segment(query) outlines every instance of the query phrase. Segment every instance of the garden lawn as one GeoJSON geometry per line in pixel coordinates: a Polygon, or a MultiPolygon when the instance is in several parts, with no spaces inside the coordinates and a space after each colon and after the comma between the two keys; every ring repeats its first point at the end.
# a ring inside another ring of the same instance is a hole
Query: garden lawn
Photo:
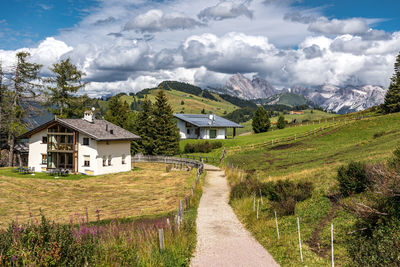
{"type": "Polygon", "coordinates": [[[162,215],[175,210],[179,199],[187,195],[195,180],[196,174],[196,168],[191,171],[173,171],[166,173],[166,164],[142,163],[136,163],[134,171],[123,173],[98,176],[86,176],[81,179],[75,179],[71,176],[67,178],[51,179],[46,175],[42,179],[40,174],[34,176],[26,175],[21,178],[18,174],[14,177],[5,176],[13,172],[7,169],[0,169],[0,228],[4,228],[9,223],[17,217],[19,222],[26,222],[30,216],[39,217],[40,209],[47,218],[63,223],[69,222],[70,215],[76,216],[76,214],[84,215],[87,207],[90,221],[97,220],[97,211],[99,211],[101,219],[162,215]]]}
{"type": "MultiPolygon", "coordinates": [[[[334,225],[335,262],[339,265],[351,265],[345,246],[348,232],[352,231],[355,218],[328,198],[329,193],[334,191],[337,185],[336,176],[338,167],[351,161],[375,162],[387,160],[396,146],[400,144],[400,114],[394,114],[385,116],[371,118],[351,123],[330,134],[314,138],[303,139],[297,142],[284,145],[280,144],[266,149],[240,153],[228,156],[226,162],[246,170],[248,174],[258,177],[262,182],[286,179],[297,181],[308,181],[313,183],[314,187],[312,197],[296,205],[295,215],[278,217],[281,239],[277,240],[274,216],[274,212],[266,199],[261,207],[260,219],[256,220],[256,214],[253,210],[253,197],[232,200],[231,204],[235,212],[246,227],[255,237],[274,257],[283,266],[327,266],[330,262],[330,223],[334,225]],[[300,262],[296,217],[300,218],[304,263],[300,262]]],[[[227,174],[232,187],[240,181],[236,171],[228,170],[227,174]]]]}

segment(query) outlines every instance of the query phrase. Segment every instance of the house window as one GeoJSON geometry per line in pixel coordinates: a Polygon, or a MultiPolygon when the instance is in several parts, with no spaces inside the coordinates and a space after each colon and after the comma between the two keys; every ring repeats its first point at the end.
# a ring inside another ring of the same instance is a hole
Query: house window
{"type": "Polygon", "coordinates": [[[42,164],[43,164],[47,165],[47,154],[42,154],[42,164]]]}
{"type": "Polygon", "coordinates": [[[210,129],[210,139],[215,139],[217,135],[217,131],[214,129],[210,129]]]}
{"type": "Polygon", "coordinates": [[[90,167],[90,156],[88,155],[84,155],[84,167],[90,167]]]}
{"type": "Polygon", "coordinates": [[[84,145],[88,146],[89,144],[89,138],[85,137],[83,139],[83,145],[84,145]]]}
{"type": "Polygon", "coordinates": [[[103,167],[107,166],[107,157],[105,156],[103,156],[103,167]]]}
{"type": "Polygon", "coordinates": [[[108,166],[111,166],[111,162],[112,158],[110,154],[108,157],[108,166]]]}
{"type": "Polygon", "coordinates": [[[125,164],[125,159],[126,157],[124,153],[122,156],[122,164],[125,164]]]}
{"type": "Polygon", "coordinates": [[[187,134],[190,135],[190,129],[187,129],[187,134]]]}
{"type": "Polygon", "coordinates": [[[43,136],[42,139],[42,144],[47,144],[48,143],[48,139],[47,136],[43,136]]]}

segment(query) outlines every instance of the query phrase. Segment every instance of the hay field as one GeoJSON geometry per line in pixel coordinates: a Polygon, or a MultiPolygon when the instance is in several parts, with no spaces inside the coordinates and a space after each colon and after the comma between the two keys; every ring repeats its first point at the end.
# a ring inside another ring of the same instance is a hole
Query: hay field
{"type": "Polygon", "coordinates": [[[96,221],[98,212],[101,219],[106,219],[158,215],[173,211],[176,207],[180,198],[182,199],[194,182],[196,173],[195,169],[191,171],[173,171],[166,173],[166,164],[138,163],[133,171],[124,173],[90,177],[79,180],[54,179],[41,179],[29,177],[21,178],[0,175],[0,228],[4,228],[17,217],[20,223],[29,220],[30,216],[39,217],[41,208],[43,214],[57,222],[69,222],[70,216],[77,217],[86,216],[86,207],[90,221],[96,221]]]}

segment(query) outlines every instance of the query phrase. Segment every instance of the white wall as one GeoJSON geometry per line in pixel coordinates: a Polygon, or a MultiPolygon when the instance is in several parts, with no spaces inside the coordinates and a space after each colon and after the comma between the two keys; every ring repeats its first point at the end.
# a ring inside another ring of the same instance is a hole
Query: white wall
{"type": "Polygon", "coordinates": [[[179,128],[180,134],[180,138],[183,139],[187,139],[186,131],[186,127],[185,122],[179,119],[177,119],[177,127],[179,128]]]}
{"type": "Polygon", "coordinates": [[[45,171],[47,167],[47,164],[42,164],[42,154],[46,154],[47,156],[47,144],[43,144],[42,141],[42,137],[45,136],[47,137],[47,129],[44,130],[33,135],[29,139],[29,148],[28,163],[28,167],[33,167],[35,168],[35,172],[41,172],[43,167],[43,171],[45,171]]]}
{"type": "Polygon", "coordinates": [[[85,173],[91,175],[97,175],[97,171],[98,167],[97,162],[97,154],[98,156],[97,147],[97,141],[81,133],[79,133],[78,152],[78,172],[83,173],[85,173]],[[84,156],[89,156],[90,158],[90,166],[86,167],[84,165],[84,156]],[[83,138],[89,138],[89,145],[83,145],[83,138]]]}
{"type": "Polygon", "coordinates": [[[97,148],[98,154],[96,159],[97,163],[97,170],[94,175],[97,175],[111,173],[131,171],[131,158],[130,151],[131,141],[111,141],[107,142],[103,141],[97,143],[97,148]],[[107,156],[107,166],[103,166],[103,156],[107,156]],[[108,157],[110,154],[112,157],[111,166],[108,166],[108,157]],[[122,164],[122,155],[125,154],[125,164],[122,164]]]}
{"type": "MultiPolygon", "coordinates": [[[[216,130],[217,130],[216,137],[215,139],[225,139],[227,129],[225,128],[212,128],[216,130]]],[[[208,128],[202,128],[201,127],[200,132],[201,139],[210,139],[210,129],[208,128]]]]}

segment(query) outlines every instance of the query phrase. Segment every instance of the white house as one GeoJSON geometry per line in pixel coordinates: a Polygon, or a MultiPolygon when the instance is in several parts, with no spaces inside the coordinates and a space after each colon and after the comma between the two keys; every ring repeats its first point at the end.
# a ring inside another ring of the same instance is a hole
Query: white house
{"type": "Polygon", "coordinates": [[[226,139],[227,133],[227,128],[233,128],[233,137],[237,136],[236,135],[236,128],[243,128],[243,126],[234,122],[228,120],[213,114],[208,115],[200,114],[174,114],[174,117],[178,120],[177,125],[180,131],[180,135],[181,139],[226,139]]]}
{"type": "Polygon", "coordinates": [[[131,141],[140,139],[140,137],[105,120],[94,119],[92,111],[86,111],[83,119],[66,119],[56,118],[23,134],[20,138],[29,138],[29,146],[28,167],[34,168],[34,172],[39,172],[46,171],[50,169],[67,169],[74,173],[84,173],[90,175],[97,175],[120,172],[131,171],[131,156],[130,151],[131,145],[131,141]]]}

